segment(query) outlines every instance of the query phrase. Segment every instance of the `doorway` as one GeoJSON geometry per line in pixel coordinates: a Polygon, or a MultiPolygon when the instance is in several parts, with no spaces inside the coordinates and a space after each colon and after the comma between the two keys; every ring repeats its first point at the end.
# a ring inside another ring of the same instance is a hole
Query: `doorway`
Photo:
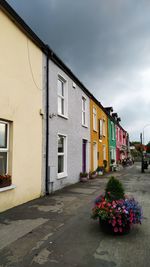
{"type": "Polygon", "coordinates": [[[87,140],[84,140],[83,138],[82,145],[82,172],[86,172],[87,170],[87,165],[86,167],[87,163],[86,165],[87,161],[87,140]]]}
{"type": "Polygon", "coordinates": [[[97,144],[95,141],[93,144],[93,166],[94,172],[97,168],[97,144]]]}

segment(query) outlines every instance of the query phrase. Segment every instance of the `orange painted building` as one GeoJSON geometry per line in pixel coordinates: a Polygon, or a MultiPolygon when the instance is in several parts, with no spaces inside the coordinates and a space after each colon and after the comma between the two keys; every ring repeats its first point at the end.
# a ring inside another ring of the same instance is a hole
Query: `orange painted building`
{"type": "Polygon", "coordinates": [[[108,171],[109,169],[109,165],[108,167],[109,162],[108,143],[108,118],[106,112],[105,114],[104,109],[102,106],[91,99],[90,102],[90,121],[91,141],[91,171],[95,171],[99,165],[99,167],[104,167],[104,162],[102,161],[106,160],[107,162],[107,166],[106,170],[108,171]]]}

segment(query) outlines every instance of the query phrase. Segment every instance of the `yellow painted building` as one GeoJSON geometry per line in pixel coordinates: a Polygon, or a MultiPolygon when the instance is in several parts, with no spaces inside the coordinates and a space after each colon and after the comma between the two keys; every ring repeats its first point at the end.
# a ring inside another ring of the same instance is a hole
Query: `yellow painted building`
{"type": "Polygon", "coordinates": [[[90,120],[91,140],[91,171],[95,171],[99,165],[99,167],[105,166],[104,165],[103,161],[106,160],[107,162],[107,169],[106,169],[108,172],[109,168],[108,163],[109,161],[108,156],[109,158],[108,147],[108,118],[106,114],[100,104],[98,106],[98,103],[92,99],[90,101],[90,120]]]}
{"type": "Polygon", "coordinates": [[[40,109],[42,109],[42,70],[43,54],[41,50],[20,28],[15,20],[14,20],[6,9],[0,6],[0,169],[1,175],[10,174],[12,180],[11,185],[7,187],[0,187],[0,212],[39,197],[41,195],[42,179],[42,117],[40,114],[40,109]]]}

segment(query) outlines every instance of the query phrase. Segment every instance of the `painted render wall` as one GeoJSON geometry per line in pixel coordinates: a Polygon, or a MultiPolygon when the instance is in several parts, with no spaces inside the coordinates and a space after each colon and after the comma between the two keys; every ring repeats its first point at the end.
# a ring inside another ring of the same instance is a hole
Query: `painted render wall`
{"type": "Polygon", "coordinates": [[[108,118],[108,130],[109,136],[108,134],[109,146],[109,159],[111,165],[110,151],[113,150],[114,154],[114,159],[116,162],[116,127],[113,121],[108,118]],[[114,134],[114,135],[113,137],[112,128],[111,124],[113,124],[114,134]]]}
{"type": "Polygon", "coordinates": [[[11,145],[10,154],[10,165],[9,172],[12,176],[12,184],[16,186],[16,188],[5,192],[0,192],[0,212],[33,199],[38,198],[41,194],[41,183],[42,161],[42,117],[40,114],[40,109],[42,109],[42,51],[32,43],[2,11],[0,11],[0,47],[1,45],[0,54],[0,118],[11,122],[11,136],[10,141],[11,145]],[[31,63],[33,73],[37,86],[34,83],[30,67],[31,63]],[[29,56],[30,57],[30,65],[29,62],[29,56]]]}
{"type": "Polygon", "coordinates": [[[49,174],[50,180],[49,187],[49,191],[54,191],[62,188],[67,185],[75,183],[79,181],[79,173],[82,172],[82,141],[83,139],[87,140],[87,172],[89,172],[90,161],[90,115],[89,111],[90,107],[89,99],[83,91],[76,85],[76,88],[73,88],[73,81],[56,65],[51,61],[49,61],[49,111],[50,115],[54,114],[53,118],[49,118],[49,130],[50,134],[49,141],[49,174]],[[57,85],[58,75],[60,75],[67,81],[68,91],[68,119],[66,119],[57,115],[58,106],[57,103],[57,85]],[[67,177],[59,179],[57,177],[57,171],[58,159],[57,154],[58,148],[57,139],[58,133],[62,134],[67,136],[67,177]],[[87,120],[88,128],[82,126],[82,96],[86,97],[87,103],[87,120]]]}
{"type": "Polygon", "coordinates": [[[107,146],[106,147],[106,152],[107,168],[107,172],[109,169],[109,165],[108,140],[108,118],[105,112],[91,99],[90,102],[90,114],[91,132],[91,171],[95,171],[94,166],[93,148],[93,144],[96,143],[97,145],[97,152],[99,152],[99,160],[97,157],[97,167],[99,166],[103,166],[103,159],[104,161],[103,154],[103,145],[107,146]],[[99,139],[99,129],[98,120],[101,120],[99,119],[104,119],[105,121],[105,136],[103,136],[101,142],[99,139]],[[93,107],[95,107],[97,111],[97,130],[96,132],[93,128],[93,107]]]}

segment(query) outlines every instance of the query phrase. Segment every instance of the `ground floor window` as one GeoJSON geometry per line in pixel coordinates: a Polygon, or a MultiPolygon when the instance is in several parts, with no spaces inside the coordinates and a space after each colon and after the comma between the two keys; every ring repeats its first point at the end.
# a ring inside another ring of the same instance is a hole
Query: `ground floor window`
{"type": "Polygon", "coordinates": [[[63,135],[60,135],[59,133],[58,138],[58,178],[60,178],[66,176],[67,170],[67,137],[63,135]]]}
{"type": "Polygon", "coordinates": [[[116,161],[116,149],[115,148],[111,148],[110,151],[110,160],[112,160],[116,161]]]}
{"type": "Polygon", "coordinates": [[[5,121],[1,121],[0,119],[0,188],[6,187],[11,185],[11,176],[8,174],[10,170],[9,161],[9,144],[10,140],[9,135],[9,123],[5,121]]]}
{"type": "Polygon", "coordinates": [[[106,145],[103,145],[103,160],[106,160],[106,145]]]}
{"type": "Polygon", "coordinates": [[[9,154],[8,156],[9,152],[9,123],[4,121],[0,121],[0,175],[6,175],[8,172],[8,160],[9,154]]]}

